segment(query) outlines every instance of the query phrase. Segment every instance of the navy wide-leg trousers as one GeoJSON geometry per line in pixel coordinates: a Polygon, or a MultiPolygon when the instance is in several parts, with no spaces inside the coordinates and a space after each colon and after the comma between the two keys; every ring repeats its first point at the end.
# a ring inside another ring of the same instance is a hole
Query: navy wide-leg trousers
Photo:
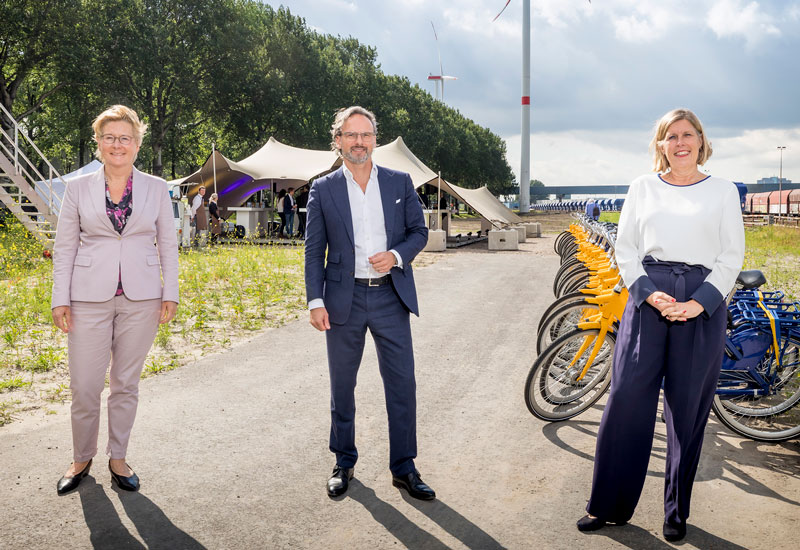
{"type": "MultiPolygon", "coordinates": [[[[673,524],[685,522],[689,515],[692,486],[699,461],[704,433],[722,362],[727,315],[723,302],[708,319],[704,314],[684,322],[669,322],[654,308],[645,302],[639,308],[629,299],[622,318],[615,349],[611,389],[599,429],[595,457],[592,493],[586,510],[589,514],[611,522],[626,522],[632,517],[644,484],[652,447],[659,395],[663,381],[667,443],[664,504],[665,520],[673,524]]],[[[685,301],[702,283],[709,270],[700,266],[660,262],[644,266],[648,275],[658,288],[680,301],[685,301]]]]}
{"type": "Polygon", "coordinates": [[[380,373],[383,380],[389,428],[390,458],[390,470],[394,475],[403,476],[414,470],[414,459],[417,454],[416,429],[416,387],[409,313],[402,304],[391,284],[374,287],[356,284],[351,311],[347,322],[342,325],[332,324],[326,335],[331,386],[331,418],[330,449],[336,456],[337,465],[346,468],[354,467],[358,457],[355,441],[355,401],[354,394],[367,328],[371,333],[376,346],[380,373]]]}

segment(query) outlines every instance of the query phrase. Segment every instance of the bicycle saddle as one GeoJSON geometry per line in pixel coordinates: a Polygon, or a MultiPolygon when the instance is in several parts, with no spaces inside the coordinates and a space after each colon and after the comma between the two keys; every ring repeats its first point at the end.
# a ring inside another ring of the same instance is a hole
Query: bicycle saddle
{"type": "Polygon", "coordinates": [[[766,278],[760,270],[747,270],[745,271],[741,271],[737,278],[736,282],[744,289],[755,289],[766,283],[766,278]]]}

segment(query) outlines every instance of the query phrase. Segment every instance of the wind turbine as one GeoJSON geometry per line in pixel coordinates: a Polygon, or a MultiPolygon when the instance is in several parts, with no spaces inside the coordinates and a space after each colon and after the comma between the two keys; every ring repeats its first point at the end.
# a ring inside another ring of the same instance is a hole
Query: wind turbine
{"type": "Polygon", "coordinates": [[[447,80],[457,80],[457,77],[445,75],[443,71],[440,51],[438,43],[438,36],[432,21],[431,24],[435,38],[440,68],[439,75],[429,75],[427,79],[435,82],[436,98],[444,102],[444,82],[447,80]],[[441,96],[438,94],[441,87],[441,96]]]}
{"type": "MultiPolygon", "coordinates": [[[[521,127],[521,156],[520,179],[520,195],[519,206],[520,212],[526,213],[530,211],[530,0],[523,0],[522,68],[521,127]]],[[[512,0],[507,0],[503,8],[492,21],[496,21],[509,5],[512,0]]]]}

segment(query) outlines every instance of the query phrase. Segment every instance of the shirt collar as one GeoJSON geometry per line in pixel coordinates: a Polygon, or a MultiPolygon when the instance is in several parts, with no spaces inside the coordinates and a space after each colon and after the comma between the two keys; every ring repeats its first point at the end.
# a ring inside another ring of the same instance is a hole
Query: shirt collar
{"type": "MultiPolygon", "coordinates": [[[[351,183],[355,183],[354,177],[351,171],[347,167],[343,162],[342,166],[343,170],[343,174],[344,174],[347,181],[351,183]]],[[[372,160],[372,166],[370,174],[370,180],[377,180],[377,173],[378,169],[376,163],[372,160]]]]}

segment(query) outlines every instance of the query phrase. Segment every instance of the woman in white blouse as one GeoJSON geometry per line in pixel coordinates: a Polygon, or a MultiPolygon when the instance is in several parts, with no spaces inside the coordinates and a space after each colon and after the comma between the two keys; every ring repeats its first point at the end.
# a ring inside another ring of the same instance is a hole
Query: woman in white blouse
{"type": "Polygon", "coordinates": [[[687,109],[676,109],[664,115],[656,125],[652,146],[656,174],[640,176],[631,185],[621,213],[616,246],[616,260],[631,295],[621,321],[615,351],[611,390],[598,433],[592,491],[585,515],[577,524],[580,531],[594,531],[608,524],[624,525],[632,516],[642,490],[650,456],[660,391],[663,383],[667,444],[663,535],[669,542],[685,538],[692,486],[700,456],[704,432],[722,361],[727,314],[724,299],[734,284],[744,259],[744,234],[738,191],[732,182],[700,173],[698,169],[713,153],[698,117],[687,109]]]}

